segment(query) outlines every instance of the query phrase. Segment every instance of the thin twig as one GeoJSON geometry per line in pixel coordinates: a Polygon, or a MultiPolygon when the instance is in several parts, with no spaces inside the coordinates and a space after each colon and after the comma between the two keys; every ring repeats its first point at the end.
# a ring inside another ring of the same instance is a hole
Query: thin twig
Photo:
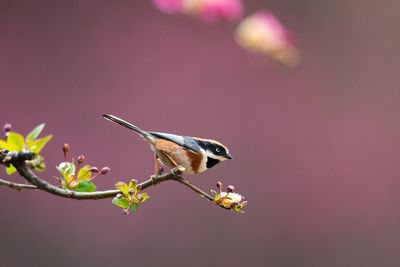
{"type": "Polygon", "coordinates": [[[11,182],[3,179],[0,179],[0,185],[7,186],[18,191],[22,190],[23,189],[38,189],[37,186],[28,184],[23,184],[11,182]]]}
{"type": "Polygon", "coordinates": [[[214,198],[205,192],[203,190],[192,184],[187,179],[186,181],[183,177],[175,180],[182,184],[188,187],[197,193],[204,197],[210,201],[214,201],[214,198]]]}

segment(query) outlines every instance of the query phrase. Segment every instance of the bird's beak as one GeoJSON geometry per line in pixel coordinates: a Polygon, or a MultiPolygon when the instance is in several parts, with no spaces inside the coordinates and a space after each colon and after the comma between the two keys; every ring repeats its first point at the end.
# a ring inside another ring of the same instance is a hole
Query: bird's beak
{"type": "Polygon", "coordinates": [[[229,153],[227,153],[225,157],[228,159],[232,159],[233,158],[231,154],[229,153]]]}

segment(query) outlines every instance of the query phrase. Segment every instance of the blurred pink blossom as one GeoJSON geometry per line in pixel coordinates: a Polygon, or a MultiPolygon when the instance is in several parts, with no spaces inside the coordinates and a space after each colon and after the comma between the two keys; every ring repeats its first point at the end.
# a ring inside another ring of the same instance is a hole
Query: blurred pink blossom
{"type": "Polygon", "coordinates": [[[152,0],[153,5],[157,7],[161,12],[168,14],[172,14],[177,13],[182,11],[183,5],[183,0],[152,0]]]}
{"type": "Polygon", "coordinates": [[[231,22],[240,19],[243,13],[243,5],[241,0],[183,0],[184,5],[183,5],[185,13],[194,15],[198,17],[202,20],[206,22],[229,21],[231,22]]]}
{"type": "Polygon", "coordinates": [[[235,21],[241,18],[243,11],[243,5],[241,0],[152,0],[153,4],[161,11],[168,14],[183,13],[197,17],[206,22],[229,21],[235,21]]]}
{"type": "Polygon", "coordinates": [[[247,17],[239,24],[236,30],[236,40],[241,46],[249,50],[259,52],[289,67],[294,67],[298,65],[300,61],[300,57],[296,48],[293,44],[289,36],[289,32],[288,31],[273,14],[267,11],[259,11],[254,14],[247,17]]]}

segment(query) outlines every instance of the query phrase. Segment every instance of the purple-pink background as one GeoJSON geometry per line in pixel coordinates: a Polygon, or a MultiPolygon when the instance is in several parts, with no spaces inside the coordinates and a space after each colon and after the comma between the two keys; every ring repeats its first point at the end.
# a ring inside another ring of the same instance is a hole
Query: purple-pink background
{"type": "MultiPolygon", "coordinates": [[[[76,201],[59,198],[40,192],[18,192],[0,187],[0,253],[2,266],[348,266],[396,266],[400,264],[400,156],[399,89],[400,5],[395,1],[342,0],[338,1],[290,0],[245,1],[249,12],[265,6],[276,13],[295,34],[303,59],[303,66],[292,72],[245,53],[233,41],[231,25],[208,25],[184,16],[167,16],[160,13],[146,1],[0,1],[0,84],[1,108],[0,123],[11,122],[15,130],[25,133],[41,122],[47,122],[45,133],[53,133],[55,137],[43,152],[49,167],[44,176],[50,180],[56,174],[55,165],[62,160],[61,145],[70,142],[75,157],[82,153],[92,165],[111,167],[111,173],[95,180],[100,189],[112,188],[115,181],[147,178],[153,171],[152,153],[142,140],[128,131],[102,119],[101,114],[106,112],[121,116],[146,129],[213,138],[224,142],[231,150],[235,160],[222,163],[207,173],[188,178],[204,189],[213,188],[217,180],[234,185],[250,202],[245,214],[228,212],[212,205],[178,184],[171,182],[148,189],[151,200],[143,205],[137,214],[126,216],[108,200],[94,201],[76,201]]],[[[12,180],[23,181],[16,175],[12,180]]]]}

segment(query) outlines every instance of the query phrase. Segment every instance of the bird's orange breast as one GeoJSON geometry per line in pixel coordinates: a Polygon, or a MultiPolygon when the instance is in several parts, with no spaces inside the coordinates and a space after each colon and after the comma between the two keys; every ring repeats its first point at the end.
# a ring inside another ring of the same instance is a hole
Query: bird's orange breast
{"type": "Polygon", "coordinates": [[[186,152],[189,159],[190,159],[191,163],[192,171],[196,173],[198,172],[203,159],[203,155],[201,153],[197,153],[187,150],[186,152]]]}
{"type": "Polygon", "coordinates": [[[173,168],[177,165],[181,165],[186,169],[185,173],[194,173],[198,172],[200,166],[203,158],[202,154],[190,151],[179,145],[173,142],[167,140],[161,139],[157,139],[152,146],[155,152],[159,158],[162,163],[167,166],[173,168]]]}

